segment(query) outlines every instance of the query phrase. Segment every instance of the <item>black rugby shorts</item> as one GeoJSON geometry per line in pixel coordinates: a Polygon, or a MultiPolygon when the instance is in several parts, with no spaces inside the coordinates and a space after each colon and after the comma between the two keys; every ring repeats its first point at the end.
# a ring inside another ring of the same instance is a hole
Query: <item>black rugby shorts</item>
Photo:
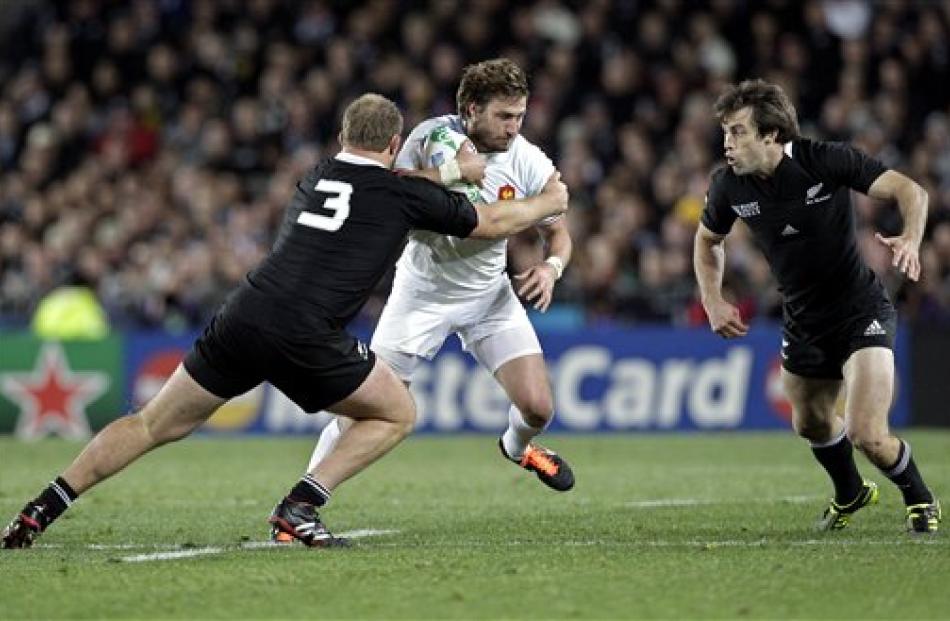
{"type": "Polygon", "coordinates": [[[208,391],[223,398],[231,398],[248,391],[263,381],[269,382],[307,412],[317,412],[351,395],[367,378],[375,363],[375,355],[365,344],[330,322],[307,322],[316,326],[304,334],[298,329],[291,334],[280,328],[280,323],[242,312],[241,307],[229,304],[216,314],[185,358],[184,365],[189,374],[208,391]]]}
{"type": "Polygon", "coordinates": [[[784,368],[795,375],[817,379],[843,379],[842,366],[855,351],[870,347],[883,347],[893,350],[897,327],[897,314],[890,302],[882,302],[863,312],[859,312],[835,322],[831,327],[823,326],[820,331],[792,328],[787,324],[783,329],[781,354],[784,368]]]}

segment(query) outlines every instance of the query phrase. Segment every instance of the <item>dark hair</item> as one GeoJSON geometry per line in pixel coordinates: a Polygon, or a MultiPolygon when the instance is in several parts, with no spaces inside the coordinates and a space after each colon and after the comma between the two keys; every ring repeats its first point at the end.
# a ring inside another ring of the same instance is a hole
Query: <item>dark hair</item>
{"type": "Polygon", "coordinates": [[[747,107],[752,108],[752,119],[759,136],[777,131],[776,142],[786,143],[800,136],[796,110],[782,88],[776,84],[768,83],[760,79],[742,81],[739,85],[730,85],[715,102],[714,109],[716,118],[721,124],[725,117],[747,107]]]}
{"type": "Polygon", "coordinates": [[[527,97],[529,93],[527,77],[525,73],[519,66],[509,59],[505,58],[497,58],[466,66],[463,71],[456,98],[458,111],[461,116],[465,118],[469,104],[474,103],[479,106],[485,106],[492,98],[504,98],[527,97]]]}
{"type": "Polygon", "coordinates": [[[340,136],[341,142],[345,145],[376,152],[380,152],[386,149],[392,136],[401,134],[403,126],[403,118],[397,106],[387,98],[374,93],[367,93],[359,97],[349,104],[344,111],[340,136]]]}

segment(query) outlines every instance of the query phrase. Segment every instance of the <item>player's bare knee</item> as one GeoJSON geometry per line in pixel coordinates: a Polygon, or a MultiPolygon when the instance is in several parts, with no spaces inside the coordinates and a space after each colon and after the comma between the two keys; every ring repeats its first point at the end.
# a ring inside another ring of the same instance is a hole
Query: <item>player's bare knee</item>
{"type": "Polygon", "coordinates": [[[527,397],[516,404],[525,422],[534,427],[543,427],[549,422],[553,415],[553,401],[551,395],[545,391],[537,391],[528,395],[527,397]]]}
{"type": "Polygon", "coordinates": [[[848,429],[847,434],[854,448],[866,455],[872,456],[881,452],[887,440],[887,434],[881,433],[871,428],[863,426],[857,426],[852,429],[848,429]]]}
{"type": "Polygon", "coordinates": [[[416,420],[416,409],[415,404],[411,396],[407,393],[392,401],[392,405],[388,413],[388,420],[395,425],[404,438],[413,430],[416,420]]]}
{"type": "Polygon", "coordinates": [[[411,433],[415,425],[416,417],[416,412],[414,404],[410,403],[407,407],[400,408],[396,414],[394,423],[399,431],[401,437],[406,437],[411,433]]]}
{"type": "Polygon", "coordinates": [[[793,419],[793,427],[799,436],[814,443],[820,443],[828,441],[833,431],[833,427],[830,420],[812,416],[795,416],[793,419]]]}

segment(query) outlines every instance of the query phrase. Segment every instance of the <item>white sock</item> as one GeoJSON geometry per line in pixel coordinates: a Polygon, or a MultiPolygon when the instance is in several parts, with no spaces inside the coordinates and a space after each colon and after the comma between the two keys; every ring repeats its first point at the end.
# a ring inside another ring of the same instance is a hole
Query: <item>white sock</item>
{"type": "Polygon", "coordinates": [[[328,454],[335,448],[341,435],[338,418],[334,417],[323,429],[310,459],[307,472],[313,472],[314,468],[323,461],[328,454]]]}
{"type": "Polygon", "coordinates": [[[502,436],[502,445],[506,453],[513,459],[520,460],[524,455],[526,449],[532,439],[543,431],[546,426],[538,427],[531,426],[524,420],[520,411],[516,406],[512,404],[509,409],[509,425],[502,436]]]}

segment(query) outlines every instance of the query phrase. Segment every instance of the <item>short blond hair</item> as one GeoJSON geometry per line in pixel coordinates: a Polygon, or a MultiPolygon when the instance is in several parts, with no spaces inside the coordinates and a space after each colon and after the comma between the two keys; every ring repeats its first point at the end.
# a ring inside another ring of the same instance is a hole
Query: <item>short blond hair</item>
{"type": "Polygon", "coordinates": [[[403,117],[395,103],[383,96],[373,93],[366,93],[351,102],[344,111],[340,139],[343,145],[374,152],[383,152],[389,145],[390,141],[394,135],[401,135],[403,124],[403,117]]]}

